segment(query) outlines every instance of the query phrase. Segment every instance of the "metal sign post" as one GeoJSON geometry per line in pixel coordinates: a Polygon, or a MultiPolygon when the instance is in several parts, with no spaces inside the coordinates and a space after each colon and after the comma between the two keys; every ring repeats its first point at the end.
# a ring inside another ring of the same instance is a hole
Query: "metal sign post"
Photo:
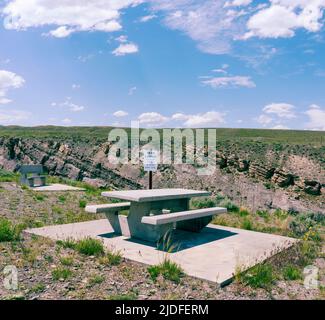
{"type": "Polygon", "coordinates": [[[153,187],[153,181],[152,183],[153,177],[153,172],[156,172],[158,167],[158,153],[156,150],[152,149],[147,149],[143,151],[144,156],[143,160],[144,164],[144,171],[149,172],[149,189],[152,189],[153,187]]]}

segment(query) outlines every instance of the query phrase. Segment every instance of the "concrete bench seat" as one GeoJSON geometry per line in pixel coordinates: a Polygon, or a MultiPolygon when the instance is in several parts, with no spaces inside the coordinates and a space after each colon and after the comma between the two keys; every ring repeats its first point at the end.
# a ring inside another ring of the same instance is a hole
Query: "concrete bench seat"
{"type": "Polygon", "coordinates": [[[99,214],[101,213],[105,214],[111,225],[113,229],[116,234],[122,234],[121,226],[119,216],[119,212],[121,211],[130,209],[130,202],[125,202],[121,203],[116,203],[97,205],[90,205],[86,206],[85,211],[89,213],[99,214]]]}
{"type": "Polygon", "coordinates": [[[26,185],[30,187],[41,186],[45,186],[46,184],[46,177],[47,176],[41,175],[45,173],[43,165],[21,165],[19,169],[19,171],[21,175],[20,182],[24,185],[26,185]]]}
{"type": "Polygon", "coordinates": [[[228,209],[224,208],[215,207],[213,208],[209,208],[192,210],[188,211],[179,212],[164,214],[152,216],[143,216],[141,222],[145,224],[156,225],[162,225],[172,223],[185,221],[189,220],[205,218],[206,217],[210,217],[217,214],[226,213],[228,209]]]}
{"type": "Polygon", "coordinates": [[[103,204],[101,205],[90,205],[86,206],[85,211],[89,213],[93,213],[97,214],[104,213],[116,212],[129,209],[131,204],[129,203],[131,202],[124,202],[122,203],[103,204]]]}

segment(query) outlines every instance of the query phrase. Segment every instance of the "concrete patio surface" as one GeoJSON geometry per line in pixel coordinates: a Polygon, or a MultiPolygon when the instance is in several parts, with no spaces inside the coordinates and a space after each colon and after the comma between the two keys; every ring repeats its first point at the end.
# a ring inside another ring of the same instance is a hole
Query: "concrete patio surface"
{"type": "Polygon", "coordinates": [[[31,190],[41,192],[52,192],[69,191],[85,191],[85,189],[81,188],[73,187],[68,185],[58,184],[52,184],[50,185],[35,187],[31,188],[31,190]]]}
{"type": "Polygon", "coordinates": [[[158,264],[168,255],[171,260],[179,264],[186,273],[191,276],[224,285],[231,281],[235,272],[238,267],[243,267],[246,269],[268,258],[278,252],[293,245],[297,240],[291,238],[268,234],[209,224],[201,233],[195,233],[183,231],[177,231],[174,238],[177,243],[178,252],[170,253],[166,253],[157,249],[156,245],[138,240],[115,235],[107,219],[98,220],[64,225],[58,225],[26,230],[29,233],[50,238],[55,240],[74,239],[78,240],[87,237],[93,237],[103,240],[104,246],[109,249],[119,250],[125,258],[145,264],[150,265],[158,264]]]}

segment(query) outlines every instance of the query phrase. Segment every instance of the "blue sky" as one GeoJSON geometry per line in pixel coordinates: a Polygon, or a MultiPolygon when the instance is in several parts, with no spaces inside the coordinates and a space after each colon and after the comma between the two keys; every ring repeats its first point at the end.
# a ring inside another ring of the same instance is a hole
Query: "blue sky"
{"type": "Polygon", "coordinates": [[[0,34],[0,125],[104,125],[129,126],[132,120],[138,120],[142,127],[229,127],[325,130],[325,46],[324,21],[325,0],[165,0],[56,0],[0,0],[1,19],[0,34]]]}

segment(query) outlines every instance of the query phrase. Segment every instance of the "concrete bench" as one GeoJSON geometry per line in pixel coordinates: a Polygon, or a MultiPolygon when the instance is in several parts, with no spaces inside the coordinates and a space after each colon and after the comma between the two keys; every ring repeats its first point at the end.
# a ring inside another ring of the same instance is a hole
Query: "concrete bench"
{"type": "Polygon", "coordinates": [[[22,165],[19,169],[19,171],[21,175],[20,181],[21,183],[30,187],[41,186],[45,186],[46,184],[46,178],[43,174],[45,173],[44,169],[42,165],[22,165]],[[30,174],[34,174],[31,177],[30,174]]]}
{"type": "Polygon", "coordinates": [[[228,213],[226,208],[213,207],[215,208],[209,208],[186,211],[171,213],[164,214],[152,216],[144,216],[141,221],[142,223],[158,227],[158,226],[167,225],[173,226],[176,222],[176,229],[180,229],[194,232],[198,232],[209,223],[212,221],[212,217],[217,214],[228,213]]]}
{"type": "Polygon", "coordinates": [[[130,202],[124,202],[122,203],[117,203],[98,205],[90,205],[86,206],[85,211],[89,213],[99,214],[101,213],[105,214],[111,225],[115,233],[120,234],[122,233],[121,228],[119,217],[119,212],[124,210],[128,210],[130,207],[130,202]]]}

